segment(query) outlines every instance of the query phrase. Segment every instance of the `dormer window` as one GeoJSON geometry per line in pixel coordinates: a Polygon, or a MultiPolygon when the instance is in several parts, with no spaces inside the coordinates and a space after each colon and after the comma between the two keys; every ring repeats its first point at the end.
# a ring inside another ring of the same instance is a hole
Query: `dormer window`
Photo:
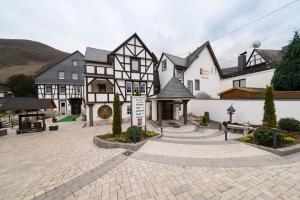
{"type": "Polygon", "coordinates": [[[59,79],[65,79],[65,73],[63,72],[59,72],[58,77],[59,75],[59,79]]]}
{"type": "Polygon", "coordinates": [[[78,74],[77,73],[73,73],[72,76],[73,81],[74,80],[78,80],[78,74]]]}
{"type": "Polygon", "coordinates": [[[131,58],[131,71],[134,72],[140,72],[140,59],[135,58],[131,58]]]}
{"type": "Polygon", "coordinates": [[[73,60],[72,62],[72,66],[77,67],[78,67],[79,64],[77,60],[73,60]]]}
{"type": "Polygon", "coordinates": [[[167,63],[166,59],[162,61],[162,71],[165,71],[167,68],[167,63]]]}
{"type": "Polygon", "coordinates": [[[183,71],[181,70],[177,70],[177,77],[179,80],[183,80],[183,71]]]}

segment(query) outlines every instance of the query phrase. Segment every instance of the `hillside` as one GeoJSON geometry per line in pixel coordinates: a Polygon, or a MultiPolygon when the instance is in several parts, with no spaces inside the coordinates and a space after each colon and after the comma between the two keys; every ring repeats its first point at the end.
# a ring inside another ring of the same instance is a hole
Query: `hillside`
{"type": "Polygon", "coordinates": [[[4,81],[12,75],[17,74],[35,75],[37,72],[50,63],[54,62],[61,59],[67,55],[67,53],[63,52],[44,44],[37,42],[29,40],[11,39],[0,39],[0,81],[4,81]]]}

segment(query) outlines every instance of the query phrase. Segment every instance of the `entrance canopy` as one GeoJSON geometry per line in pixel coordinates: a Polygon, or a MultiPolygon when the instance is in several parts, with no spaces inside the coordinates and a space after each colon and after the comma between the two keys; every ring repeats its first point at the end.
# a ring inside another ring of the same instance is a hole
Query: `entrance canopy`
{"type": "Polygon", "coordinates": [[[169,81],[165,86],[160,92],[157,96],[150,97],[149,99],[166,100],[189,100],[192,98],[194,98],[194,96],[190,91],[189,89],[185,87],[183,83],[176,77],[171,78],[169,81]]]}
{"type": "Polygon", "coordinates": [[[3,97],[5,98],[0,98],[0,111],[28,111],[44,109],[53,109],[57,107],[52,99],[40,99],[32,97],[3,97]]]}

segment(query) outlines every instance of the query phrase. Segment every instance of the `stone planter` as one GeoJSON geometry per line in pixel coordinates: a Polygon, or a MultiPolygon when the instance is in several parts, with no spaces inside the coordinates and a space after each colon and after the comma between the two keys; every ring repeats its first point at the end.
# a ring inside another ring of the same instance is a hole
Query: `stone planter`
{"type": "Polygon", "coordinates": [[[3,136],[7,135],[7,129],[0,129],[0,137],[3,136]]]}
{"type": "Polygon", "coordinates": [[[300,144],[293,145],[288,147],[279,148],[275,149],[268,147],[267,147],[260,145],[253,144],[249,143],[245,143],[245,144],[250,145],[257,148],[267,151],[271,153],[273,153],[279,156],[284,156],[299,152],[300,152],[300,144]]]}
{"type": "MultiPolygon", "coordinates": [[[[112,142],[102,139],[97,136],[94,136],[93,141],[95,145],[101,148],[105,148],[109,149],[116,148],[122,148],[127,149],[132,151],[136,151],[141,147],[149,140],[151,139],[151,138],[141,141],[134,144],[135,143],[126,143],[112,142]]],[[[152,138],[158,138],[162,137],[162,135],[158,135],[153,137],[152,138]]]]}

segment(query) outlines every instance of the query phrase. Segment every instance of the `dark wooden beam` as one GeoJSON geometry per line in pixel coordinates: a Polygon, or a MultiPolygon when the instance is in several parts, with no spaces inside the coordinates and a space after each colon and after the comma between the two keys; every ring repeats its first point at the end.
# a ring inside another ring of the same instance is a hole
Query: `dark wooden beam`
{"type": "Polygon", "coordinates": [[[88,104],[89,110],[89,126],[93,126],[93,104],[88,104]]]}
{"type": "Polygon", "coordinates": [[[183,113],[184,121],[184,125],[187,125],[187,101],[183,101],[183,113]]]}
{"type": "Polygon", "coordinates": [[[159,126],[162,126],[162,102],[160,101],[156,102],[158,103],[158,122],[159,126]]]}

